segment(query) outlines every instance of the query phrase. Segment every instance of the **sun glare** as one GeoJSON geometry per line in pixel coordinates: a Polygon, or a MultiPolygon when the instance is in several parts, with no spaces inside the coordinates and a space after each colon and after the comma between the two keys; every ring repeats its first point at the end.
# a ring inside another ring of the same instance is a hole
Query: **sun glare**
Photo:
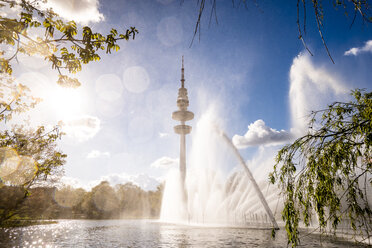
{"type": "Polygon", "coordinates": [[[66,88],[55,86],[48,94],[45,101],[53,111],[55,113],[56,117],[63,121],[71,118],[83,112],[86,106],[83,91],[80,89],[66,88]]]}
{"type": "Polygon", "coordinates": [[[89,105],[87,104],[89,96],[83,85],[78,88],[70,88],[62,87],[58,85],[44,74],[37,72],[28,72],[21,75],[17,78],[18,82],[23,84],[29,88],[31,92],[30,93],[33,97],[40,98],[41,102],[34,107],[33,118],[42,123],[53,121],[65,121],[73,118],[79,115],[85,114],[88,109],[89,105]]]}

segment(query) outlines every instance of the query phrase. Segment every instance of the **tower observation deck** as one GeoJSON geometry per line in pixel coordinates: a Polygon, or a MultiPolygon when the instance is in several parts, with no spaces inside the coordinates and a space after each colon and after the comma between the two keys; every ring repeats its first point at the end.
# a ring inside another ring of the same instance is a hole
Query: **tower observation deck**
{"type": "Polygon", "coordinates": [[[186,143],[185,136],[191,132],[191,126],[185,124],[186,121],[190,121],[194,118],[194,114],[187,110],[189,103],[187,89],[185,88],[184,67],[184,60],[182,56],[181,83],[181,88],[179,88],[178,93],[177,104],[178,110],[172,113],[172,118],[177,121],[181,121],[179,125],[174,126],[174,132],[180,135],[180,167],[181,183],[183,190],[186,176],[186,143]]]}

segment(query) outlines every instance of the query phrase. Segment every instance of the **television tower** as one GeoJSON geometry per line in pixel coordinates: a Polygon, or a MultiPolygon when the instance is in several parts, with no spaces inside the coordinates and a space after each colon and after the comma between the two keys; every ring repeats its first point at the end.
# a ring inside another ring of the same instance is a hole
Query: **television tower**
{"type": "MultiPolygon", "coordinates": [[[[179,110],[172,113],[172,119],[182,122],[178,125],[174,126],[174,132],[180,135],[180,165],[181,187],[185,197],[186,195],[185,187],[186,169],[186,143],[185,136],[191,132],[192,127],[185,124],[185,122],[193,119],[195,114],[187,110],[189,103],[188,97],[187,90],[184,86],[185,81],[184,76],[184,59],[182,55],[181,83],[181,88],[179,88],[178,92],[177,105],[179,110]]],[[[185,199],[186,201],[186,196],[185,199]]]]}

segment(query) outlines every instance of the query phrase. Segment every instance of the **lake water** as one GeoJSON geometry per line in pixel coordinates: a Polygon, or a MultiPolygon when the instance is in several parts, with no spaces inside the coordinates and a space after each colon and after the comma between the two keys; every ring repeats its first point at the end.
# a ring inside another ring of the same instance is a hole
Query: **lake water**
{"type": "MultiPolygon", "coordinates": [[[[283,230],[278,231],[275,241],[271,237],[271,230],[240,228],[212,227],[208,227],[176,225],[147,220],[59,220],[58,224],[41,225],[10,229],[0,228],[0,247],[93,247],[279,247],[287,247],[287,241],[283,230]]],[[[350,247],[361,247],[347,242],[335,239],[327,239],[323,238],[320,242],[320,237],[316,235],[309,235],[301,239],[301,247],[333,247],[337,248],[350,247]]]]}

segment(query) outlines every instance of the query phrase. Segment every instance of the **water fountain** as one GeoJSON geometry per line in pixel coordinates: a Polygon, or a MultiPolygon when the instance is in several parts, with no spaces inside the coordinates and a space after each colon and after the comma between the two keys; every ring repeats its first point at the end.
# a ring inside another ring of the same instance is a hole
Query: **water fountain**
{"type": "Polygon", "coordinates": [[[260,227],[264,226],[278,228],[274,215],[281,211],[273,213],[272,209],[277,209],[279,201],[278,196],[278,191],[275,187],[268,184],[267,177],[257,182],[255,178],[236,148],[226,134],[219,129],[217,124],[219,121],[213,107],[200,118],[192,135],[192,144],[189,158],[187,178],[186,175],[186,164],[185,135],[191,132],[191,126],[185,125],[185,121],[193,119],[194,114],[187,110],[189,102],[185,86],[183,58],[182,57],[181,82],[177,103],[179,110],[172,114],[173,119],[181,121],[181,125],[175,126],[175,132],[181,136],[180,155],[180,169],[171,171],[168,176],[164,192],[161,214],[161,221],[189,224],[251,226],[260,227]],[[238,162],[245,172],[236,171],[228,176],[226,165],[236,164],[238,157],[238,162]],[[266,193],[261,192],[266,189],[266,193]],[[268,187],[271,187],[269,192],[268,187]]]}

